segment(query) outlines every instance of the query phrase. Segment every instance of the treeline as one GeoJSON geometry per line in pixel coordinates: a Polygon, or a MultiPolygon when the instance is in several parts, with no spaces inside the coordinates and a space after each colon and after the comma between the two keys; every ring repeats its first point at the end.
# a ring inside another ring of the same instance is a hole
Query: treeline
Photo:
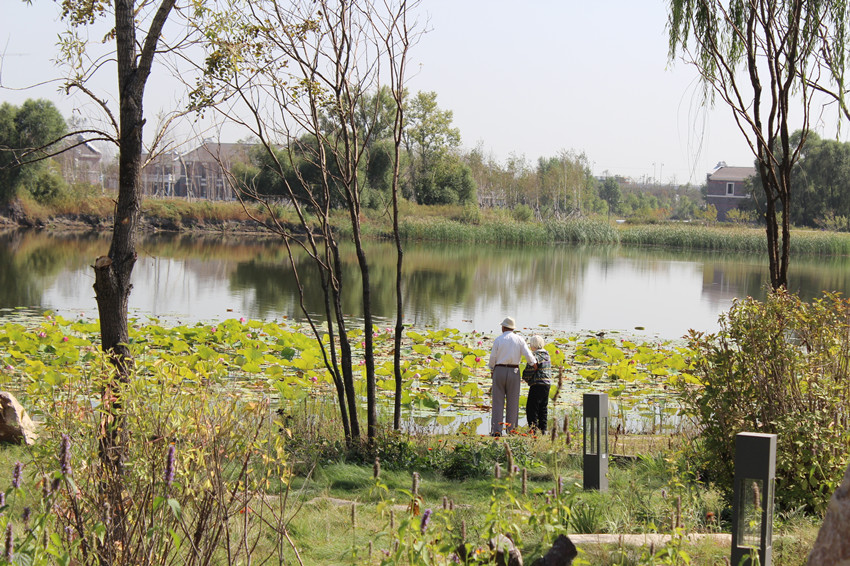
{"type": "MultiPolygon", "coordinates": [[[[510,209],[516,220],[542,220],[578,216],[607,215],[641,222],[700,219],[716,220],[716,212],[704,202],[704,186],[640,184],[616,175],[592,176],[587,155],[569,150],[533,161],[513,154],[501,162],[481,144],[465,152],[461,147],[461,134],[452,122],[452,111],[439,108],[435,92],[418,92],[405,100],[403,149],[399,172],[401,195],[412,203],[510,209]]],[[[28,100],[19,107],[4,102],[0,107],[0,204],[26,194],[40,202],[48,202],[82,189],[81,185],[70,188],[58,163],[45,157],[58,147],[49,145],[69,130],[59,111],[49,100],[28,100]]],[[[791,224],[798,226],[850,232],[850,143],[822,138],[810,132],[793,174],[791,224]]],[[[303,137],[289,147],[281,146],[270,153],[258,145],[250,153],[249,163],[236,163],[231,170],[239,185],[249,184],[261,195],[285,197],[287,182],[304,198],[325,198],[322,169],[316,166],[319,148],[315,138],[303,137]],[[285,165],[283,176],[272,165],[275,160],[285,165]]],[[[390,93],[383,89],[366,99],[369,105],[381,108],[378,124],[370,128],[364,122],[362,131],[372,131],[370,138],[358,140],[367,156],[360,172],[363,204],[370,209],[386,208],[391,196],[393,155],[392,124],[395,117],[390,93]]],[[[731,221],[756,222],[766,206],[758,177],[750,182],[753,198],[728,216],[731,221]]],[[[331,167],[327,195],[333,208],[342,202],[333,181],[340,173],[331,167]]]]}
{"type": "MultiPolygon", "coordinates": [[[[823,139],[814,132],[809,132],[797,162],[794,166],[791,178],[791,194],[790,221],[792,225],[803,227],[818,228],[833,231],[850,232],[850,143],[827,139],[823,139]]],[[[758,176],[752,179],[751,186],[753,198],[743,205],[739,214],[734,214],[733,218],[739,218],[745,221],[760,221],[766,206],[764,192],[761,187],[761,181],[758,176]]],[[[797,145],[801,134],[798,130],[792,135],[791,146],[797,145]]]]}
{"type": "Polygon", "coordinates": [[[698,218],[705,207],[700,187],[671,185],[637,184],[626,178],[606,174],[599,178],[593,177],[586,154],[563,150],[556,156],[539,158],[533,164],[523,156],[512,155],[502,164],[491,155],[486,155],[481,145],[464,156],[464,160],[471,169],[478,188],[479,200],[483,206],[502,207],[523,211],[540,219],[590,215],[613,215],[645,221],[698,218]]]}
{"type": "MultiPolygon", "coordinates": [[[[585,154],[562,150],[556,157],[541,157],[532,163],[523,156],[512,155],[502,162],[484,151],[483,144],[466,152],[461,147],[461,134],[453,124],[453,112],[439,107],[436,92],[419,92],[406,95],[399,176],[401,196],[416,204],[510,209],[517,220],[545,219],[592,215],[614,215],[643,221],[698,218],[703,204],[698,188],[687,186],[634,185],[626,178],[610,176],[594,178],[585,154]]],[[[6,103],[0,106],[0,204],[26,194],[45,204],[86,188],[80,185],[70,189],[57,163],[44,157],[60,148],[50,143],[67,133],[66,123],[51,101],[30,99],[19,108],[6,103]]],[[[287,184],[300,199],[312,198],[336,208],[343,203],[338,164],[331,162],[327,171],[318,165],[331,148],[320,146],[315,136],[304,136],[268,151],[259,143],[250,150],[248,163],[237,162],[230,168],[234,187],[249,188],[253,197],[288,198],[287,184]]],[[[365,97],[357,131],[369,132],[356,141],[365,155],[358,172],[363,206],[373,209],[386,208],[390,200],[393,175],[393,126],[396,106],[387,88],[365,97]]],[[[340,126],[326,115],[323,125],[329,135],[340,126]]]]}
{"type": "MultiPolygon", "coordinates": [[[[813,227],[846,232],[850,231],[850,143],[820,138],[817,134],[810,131],[799,160],[792,175],[791,222],[796,225],[813,227]]],[[[795,134],[798,138],[800,133],[795,134]]]]}
{"type": "MultiPolygon", "coordinates": [[[[399,182],[402,196],[418,204],[435,205],[453,204],[473,205],[477,203],[476,185],[460,149],[461,138],[459,130],[452,125],[452,111],[439,108],[435,92],[419,92],[407,96],[404,102],[403,154],[400,160],[399,182]]],[[[293,189],[296,198],[316,200],[334,207],[341,206],[344,199],[340,184],[340,164],[331,161],[329,169],[321,167],[322,155],[333,155],[332,148],[321,147],[316,137],[306,135],[286,145],[269,149],[259,144],[250,152],[250,163],[234,165],[232,172],[238,187],[249,187],[248,192],[258,198],[285,198],[289,193],[287,186],[293,189]]],[[[357,172],[361,189],[361,201],[366,208],[386,207],[391,198],[394,156],[393,128],[396,107],[389,89],[384,88],[364,97],[357,130],[362,136],[355,141],[365,155],[357,172]]],[[[325,139],[337,139],[333,133],[339,126],[327,115],[323,120],[325,139]]]]}
{"type": "Polygon", "coordinates": [[[8,202],[21,193],[28,193],[38,200],[48,200],[57,196],[66,189],[66,184],[56,163],[46,157],[56,149],[50,145],[67,132],[65,120],[52,102],[41,99],[31,99],[26,101],[19,107],[5,102],[0,105],[0,205],[8,202]]]}
{"type": "MultiPolygon", "coordinates": [[[[511,209],[518,220],[558,218],[573,216],[612,214],[644,220],[687,219],[698,217],[704,205],[699,188],[689,186],[633,185],[626,179],[610,176],[601,181],[593,176],[586,155],[565,150],[553,157],[540,157],[532,164],[523,156],[512,155],[502,162],[484,151],[482,144],[470,151],[461,150],[461,132],[452,124],[452,111],[440,109],[435,92],[419,92],[407,97],[404,104],[403,154],[400,161],[399,181],[402,196],[413,203],[425,205],[455,205],[511,209]]],[[[316,139],[306,136],[286,146],[271,149],[258,146],[250,153],[250,163],[234,165],[233,171],[237,186],[250,188],[249,192],[257,197],[286,197],[289,185],[300,198],[330,199],[330,206],[341,206],[341,192],[335,184],[341,173],[333,165],[328,173],[317,166],[322,150],[327,154],[330,148],[320,148],[316,139]]],[[[367,156],[359,172],[363,206],[375,209],[386,207],[391,196],[393,155],[392,126],[395,117],[391,95],[384,89],[365,98],[361,132],[369,132],[369,137],[358,140],[367,156]],[[379,109],[375,124],[365,122],[374,107],[379,109]]],[[[337,125],[328,118],[324,123],[329,135],[337,125]]]]}

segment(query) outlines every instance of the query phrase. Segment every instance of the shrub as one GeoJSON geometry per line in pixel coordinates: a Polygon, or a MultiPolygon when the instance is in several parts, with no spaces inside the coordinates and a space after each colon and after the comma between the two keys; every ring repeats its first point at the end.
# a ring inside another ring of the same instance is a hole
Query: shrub
{"type": "Polygon", "coordinates": [[[67,183],[65,182],[57,165],[51,162],[42,167],[38,168],[32,179],[25,185],[28,191],[36,201],[43,204],[59,199],[68,189],[67,183]]]}
{"type": "Polygon", "coordinates": [[[528,205],[520,204],[512,209],[511,214],[514,220],[518,222],[526,222],[531,221],[534,217],[534,212],[528,205]]]}
{"type": "Polygon", "coordinates": [[[747,211],[735,208],[728,211],[726,215],[726,222],[734,224],[753,224],[757,221],[757,217],[755,211],[747,211]]]}
{"type": "MultiPolygon", "coordinates": [[[[58,376],[33,382],[28,389],[42,423],[42,438],[23,472],[41,482],[41,491],[23,483],[7,495],[11,503],[32,509],[30,523],[15,520],[14,533],[15,564],[48,564],[40,559],[52,554],[60,564],[142,564],[243,563],[249,555],[277,554],[283,539],[283,494],[288,473],[284,450],[284,438],[269,412],[269,399],[250,399],[235,392],[222,392],[221,366],[210,362],[205,373],[194,374],[185,367],[164,362],[135,373],[129,382],[119,385],[110,379],[107,365],[91,351],[86,353],[92,364],[91,374],[58,376]],[[125,444],[122,473],[112,473],[99,456],[104,430],[109,428],[104,405],[96,403],[107,390],[120,398],[125,444]],[[123,497],[121,508],[107,504],[116,497],[123,497]],[[259,540],[273,541],[259,550],[255,547],[259,540]]],[[[0,514],[0,529],[13,523],[11,514],[0,514]]]]}
{"type": "Polygon", "coordinates": [[[480,209],[476,204],[468,204],[463,207],[463,210],[461,216],[461,221],[465,223],[472,224],[476,225],[481,223],[482,217],[480,209]]]}
{"type": "Polygon", "coordinates": [[[692,446],[695,458],[706,479],[715,483],[730,498],[732,489],[735,434],[745,431],[778,434],[775,499],[780,509],[793,509],[800,506],[819,512],[824,509],[832,492],[839,485],[847,459],[846,448],[850,439],[850,415],[847,410],[850,393],[850,302],[831,293],[811,303],[802,302],[796,295],[781,291],[770,294],[764,303],[751,298],[734,303],[730,311],[721,317],[719,333],[708,335],[691,330],[690,346],[695,352],[692,362],[698,386],[679,381],[685,407],[700,421],[701,433],[692,446]]]}

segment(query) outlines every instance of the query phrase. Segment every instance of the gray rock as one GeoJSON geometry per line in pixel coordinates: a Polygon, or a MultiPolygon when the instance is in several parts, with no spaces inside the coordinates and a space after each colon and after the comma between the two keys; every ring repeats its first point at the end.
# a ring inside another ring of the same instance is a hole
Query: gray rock
{"type": "Polygon", "coordinates": [[[523,566],[523,561],[521,553],[512,540],[507,535],[498,535],[489,540],[489,546],[495,558],[495,564],[498,566],[523,566]]]}
{"type": "Polygon", "coordinates": [[[35,425],[25,410],[13,395],[8,392],[0,392],[0,411],[2,411],[2,418],[0,418],[0,442],[32,445],[38,436],[35,432],[35,425]]]}
{"type": "Polygon", "coordinates": [[[850,466],[848,466],[841,484],[832,495],[823,523],[808,559],[808,566],[850,566],[850,514],[850,466]]]}

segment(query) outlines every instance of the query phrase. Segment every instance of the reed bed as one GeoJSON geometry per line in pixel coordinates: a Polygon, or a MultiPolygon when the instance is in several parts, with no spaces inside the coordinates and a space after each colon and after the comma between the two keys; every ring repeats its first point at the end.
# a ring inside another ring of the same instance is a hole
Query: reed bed
{"type": "MultiPolygon", "coordinates": [[[[714,226],[687,224],[664,224],[662,225],[649,225],[627,226],[620,228],[620,242],[625,245],[659,246],[683,249],[697,249],[717,251],[767,253],[765,230],[761,228],[714,226]]],[[[850,255],[850,234],[797,229],[792,231],[790,246],[792,255],[850,255]]]]}
{"type": "Polygon", "coordinates": [[[592,243],[607,244],[618,243],[618,232],[607,222],[583,219],[539,223],[533,222],[485,221],[480,224],[469,224],[443,218],[407,218],[399,225],[403,239],[413,240],[448,241],[472,243],[537,244],[562,243],[592,243]]]}

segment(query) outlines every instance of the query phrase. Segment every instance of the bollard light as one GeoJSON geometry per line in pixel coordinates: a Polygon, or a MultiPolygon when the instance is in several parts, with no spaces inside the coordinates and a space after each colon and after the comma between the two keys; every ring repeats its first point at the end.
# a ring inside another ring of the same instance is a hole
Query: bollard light
{"type": "Polygon", "coordinates": [[[583,412],[584,424],[583,447],[583,465],[584,489],[592,490],[607,491],[608,487],[607,473],[608,469],[608,396],[604,393],[585,393],[583,397],[583,412]]]}
{"type": "Polygon", "coordinates": [[[773,519],[776,448],[777,436],[773,434],[745,433],[736,434],[735,445],[735,461],[731,563],[735,565],[748,566],[770,566],[772,557],[772,523],[773,519]]]}

